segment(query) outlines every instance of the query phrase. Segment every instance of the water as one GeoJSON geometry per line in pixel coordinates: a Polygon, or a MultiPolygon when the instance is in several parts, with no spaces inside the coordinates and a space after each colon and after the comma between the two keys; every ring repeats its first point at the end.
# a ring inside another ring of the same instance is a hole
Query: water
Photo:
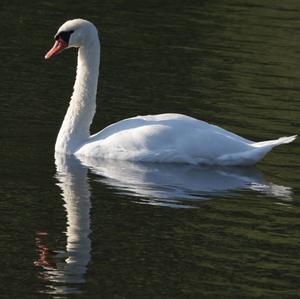
{"type": "Polygon", "coordinates": [[[92,128],[94,132],[115,121],[135,115],[168,112],[179,112],[211,122],[253,140],[263,140],[299,133],[300,105],[299,15],[300,5],[296,0],[278,1],[182,1],[114,1],[64,2],[33,1],[22,5],[14,1],[2,1],[0,13],[2,21],[0,119],[0,208],[1,212],[0,243],[1,264],[0,285],[1,298],[212,298],[243,297],[297,298],[300,292],[299,219],[300,210],[299,165],[299,142],[277,148],[254,169],[207,169],[185,165],[159,165],[136,163],[65,159],[53,154],[55,139],[67,107],[75,74],[76,51],[70,50],[47,62],[42,57],[52,44],[52,38],[57,29],[65,20],[76,17],[86,18],[94,22],[101,32],[102,54],[97,114],[92,128]]]}

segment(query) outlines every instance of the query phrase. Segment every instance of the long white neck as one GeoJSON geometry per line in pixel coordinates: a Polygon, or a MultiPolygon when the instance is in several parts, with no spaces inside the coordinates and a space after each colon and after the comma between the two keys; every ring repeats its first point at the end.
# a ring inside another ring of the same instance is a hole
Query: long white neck
{"type": "Polygon", "coordinates": [[[87,141],[90,135],[90,128],[96,109],[96,98],[100,59],[100,45],[98,36],[86,45],[80,47],[78,51],[77,73],[72,97],[68,109],[56,140],[55,151],[61,153],[72,154],[87,141]]]}

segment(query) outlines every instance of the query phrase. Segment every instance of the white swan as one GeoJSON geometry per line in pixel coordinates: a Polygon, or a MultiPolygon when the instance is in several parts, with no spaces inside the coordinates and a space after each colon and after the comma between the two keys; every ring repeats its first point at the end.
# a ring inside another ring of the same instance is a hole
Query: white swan
{"type": "Polygon", "coordinates": [[[77,75],[70,104],[57,138],[55,148],[55,152],[85,156],[136,161],[167,162],[182,162],[196,164],[235,165],[252,165],[261,159],[275,146],[293,141],[297,136],[283,137],[273,141],[255,142],[251,141],[218,127],[185,115],[175,114],[165,114],[134,117],[120,121],[105,128],[98,133],[91,136],[89,131],[96,107],[96,96],[100,58],[100,45],[97,30],[93,24],[83,19],[69,20],[61,26],[55,36],[55,43],[52,49],[44,57],[48,59],[66,48],[74,47],[79,48],[78,55],[77,75]]]}

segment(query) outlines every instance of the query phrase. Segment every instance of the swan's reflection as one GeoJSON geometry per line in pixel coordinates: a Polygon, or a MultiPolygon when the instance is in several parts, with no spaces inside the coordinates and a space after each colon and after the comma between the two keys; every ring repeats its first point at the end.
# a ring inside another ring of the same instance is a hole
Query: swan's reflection
{"type": "Polygon", "coordinates": [[[113,192],[123,193],[137,199],[135,202],[181,208],[195,207],[198,199],[207,199],[217,195],[221,195],[239,190],[253,190],[284,199],[289,199],[291,195],[291,188],[280,186],[269,183],[264,180],[262,174],[255,168],[205,168],[198,166],[179,164],[157,164],[107,160],[97,160],[90,158],[81,158],[80,161],[73,157],[57,154],[55,158],[58,184],[61,189],[67,216],[67,243],[65,252],[55,252],[52,256],[48,248],[44,244],[43,239],[46,233],[38,232],[36,238],[39,255],[39,259],[34,263],[38,266],[43,268],[42,276],[50,290],[46,293],[58,294],[75,293],[79,292],[80,284],[85,282],[85,275],[90,258],[91,242],[89,237],[90,231],[90,211],[91,207],[89,185],[87,175],[87,168],[97,175],[96,179],[113,189],[113,192]]]}
{"type": "Polygon", "coordinates": [[[91,242],[89,237],[90,231],[90,209],[91,207],[89,185],[87,179],[87,169],[81,165],[79,161],[73,158],[63,155],[56,155],[55,160],[57,172],[56,177],[58,181],[58,185],[62,191],[62,196],[67,214],[67,225],[66,229],[67,243],[65,252],[51,252],[43,242],[44,235],[48,233],[37,233],[36,240],[39,254],[39,258],[34,265],[42,267],[44,271],[41,274],[42,278],[48,282],[46,293],[57,294],[78,293],[80,284],[85,282],[84,276],[87,270],[87,266],[90,260],[91,242]]]}
{"type": "Polygon", "coordinates": [[[261,172],[255,167],[247,167],[242,168],[234,167],[222,168],[218,167],[214,168],[184,164],[176,164],[142,163],[123,161],[96,159],[89,157],[80,157],[81,164],[89,168],[93,173],[97,174],[97,180],[103,182],[107,185],[113,188],[115,192],[138,197],[138,202],[156,205],[164,205],[172,207],[192,207],[187,203],[193,200],[206,199],[220,195],[225,195],[231,192],[242,190],[252,190],[283,199],[290,199],[291,191],[290,187],[279,186],[265,181],[261,172]]]}

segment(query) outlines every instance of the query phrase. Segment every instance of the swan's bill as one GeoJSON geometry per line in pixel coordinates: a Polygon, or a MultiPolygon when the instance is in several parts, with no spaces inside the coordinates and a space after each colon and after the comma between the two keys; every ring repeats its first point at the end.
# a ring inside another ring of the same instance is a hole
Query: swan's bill
{"type": "Polygon", "coordinates": [[[45,56],[45,59],[48,59],[57,54],[67,47],[68,46],[67,42],[66,42],[61,38],[60,38],[56,40],[53,47],[49,50],[45,56]]]}

